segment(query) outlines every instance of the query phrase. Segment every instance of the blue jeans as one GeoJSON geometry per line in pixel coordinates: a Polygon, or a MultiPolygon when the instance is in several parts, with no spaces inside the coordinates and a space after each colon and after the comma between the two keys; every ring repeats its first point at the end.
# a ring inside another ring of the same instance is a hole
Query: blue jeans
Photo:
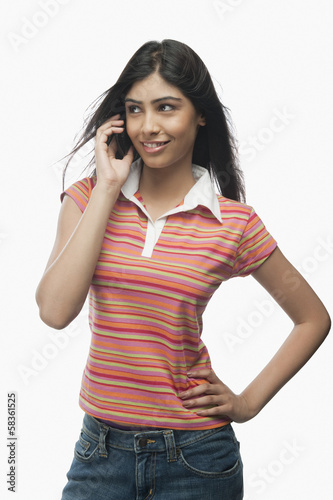
{"type": "Polygon", "coordinates": [[[85,414],[79,441],[75,444],[74,459],[67,475],[68,482],[63,491],[62,500],[212,500],[241,500],[243,496],[243,483],[242,464],[238,442],[230,424],[216,429],[197,431],[161,430],[141,431],[125,431],[112,428],[85,414]]]}

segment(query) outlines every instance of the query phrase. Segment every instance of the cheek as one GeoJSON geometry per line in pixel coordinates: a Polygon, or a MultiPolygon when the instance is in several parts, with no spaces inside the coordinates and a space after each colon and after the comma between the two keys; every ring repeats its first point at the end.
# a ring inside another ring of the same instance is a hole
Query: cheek
{"type": "Polygon", "coordinates": [[[184,123],[182,127],[178,129],[178,133],[176,135],[177,138],[183,142],[187,143],[191,143],[194,142],[197,134],[197,127],[195,123],[189,121],[185,127],[184,128],[184,123]]]}
{"type": "Polygon", "coordinates": [[[191,139],[192,137],[196,135],[197,127],[197,121],[195,117],[190,115],[189,115],[178,118],[173,124],[173,129],[174,131],[179,137],[191,139]]]}
{"type": "Polygon", "coordinates": [[[128,120],[126,120],[126,131],[131,140],[135,139],[136,131],[135,123],[130,119],[128,120]]]}

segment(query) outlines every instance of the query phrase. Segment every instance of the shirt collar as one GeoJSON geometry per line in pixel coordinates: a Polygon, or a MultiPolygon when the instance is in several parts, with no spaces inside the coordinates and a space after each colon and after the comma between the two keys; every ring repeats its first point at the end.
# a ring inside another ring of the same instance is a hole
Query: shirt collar
{"type": "MultiPolygon", "coordinates": [[[[193,176],[196,181],[195,185],[190,190],[185,196],[183,204],[166,213],[165,216],[174,213],[191,210],[200,205],[204,206],[209,209],[219,222],[222,223],[222,219],[220,209],[218,198],[208,170],[195,164],[192,164],[192,168],[193,176]]],[[[141,173],[141,158],[132,163],[129,175],[121,190],[124,196],[139,205],[138,200],[134,196],[138,190],[141,173]]]]}

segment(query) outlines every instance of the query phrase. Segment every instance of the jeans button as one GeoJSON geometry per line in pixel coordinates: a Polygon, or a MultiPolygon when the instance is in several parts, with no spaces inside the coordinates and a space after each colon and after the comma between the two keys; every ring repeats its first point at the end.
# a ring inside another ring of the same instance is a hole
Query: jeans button
{"type": "Polygon", "coordinates": [[[138,442],[139,446],[141,447],[145,447],[147,444],[147,439],[143,438],[140,438],[138,442]]]}

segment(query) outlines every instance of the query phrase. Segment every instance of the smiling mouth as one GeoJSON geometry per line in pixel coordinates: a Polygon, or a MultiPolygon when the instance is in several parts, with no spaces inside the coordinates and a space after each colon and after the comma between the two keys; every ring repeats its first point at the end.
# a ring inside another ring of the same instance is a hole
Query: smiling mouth
{"type": "Polygon", "coordinates": [[[144,142],[142,143],[144,147],[151,148],[157,148],[163,146],[171,141],[165,141],[163,142],[144,142]]]}

